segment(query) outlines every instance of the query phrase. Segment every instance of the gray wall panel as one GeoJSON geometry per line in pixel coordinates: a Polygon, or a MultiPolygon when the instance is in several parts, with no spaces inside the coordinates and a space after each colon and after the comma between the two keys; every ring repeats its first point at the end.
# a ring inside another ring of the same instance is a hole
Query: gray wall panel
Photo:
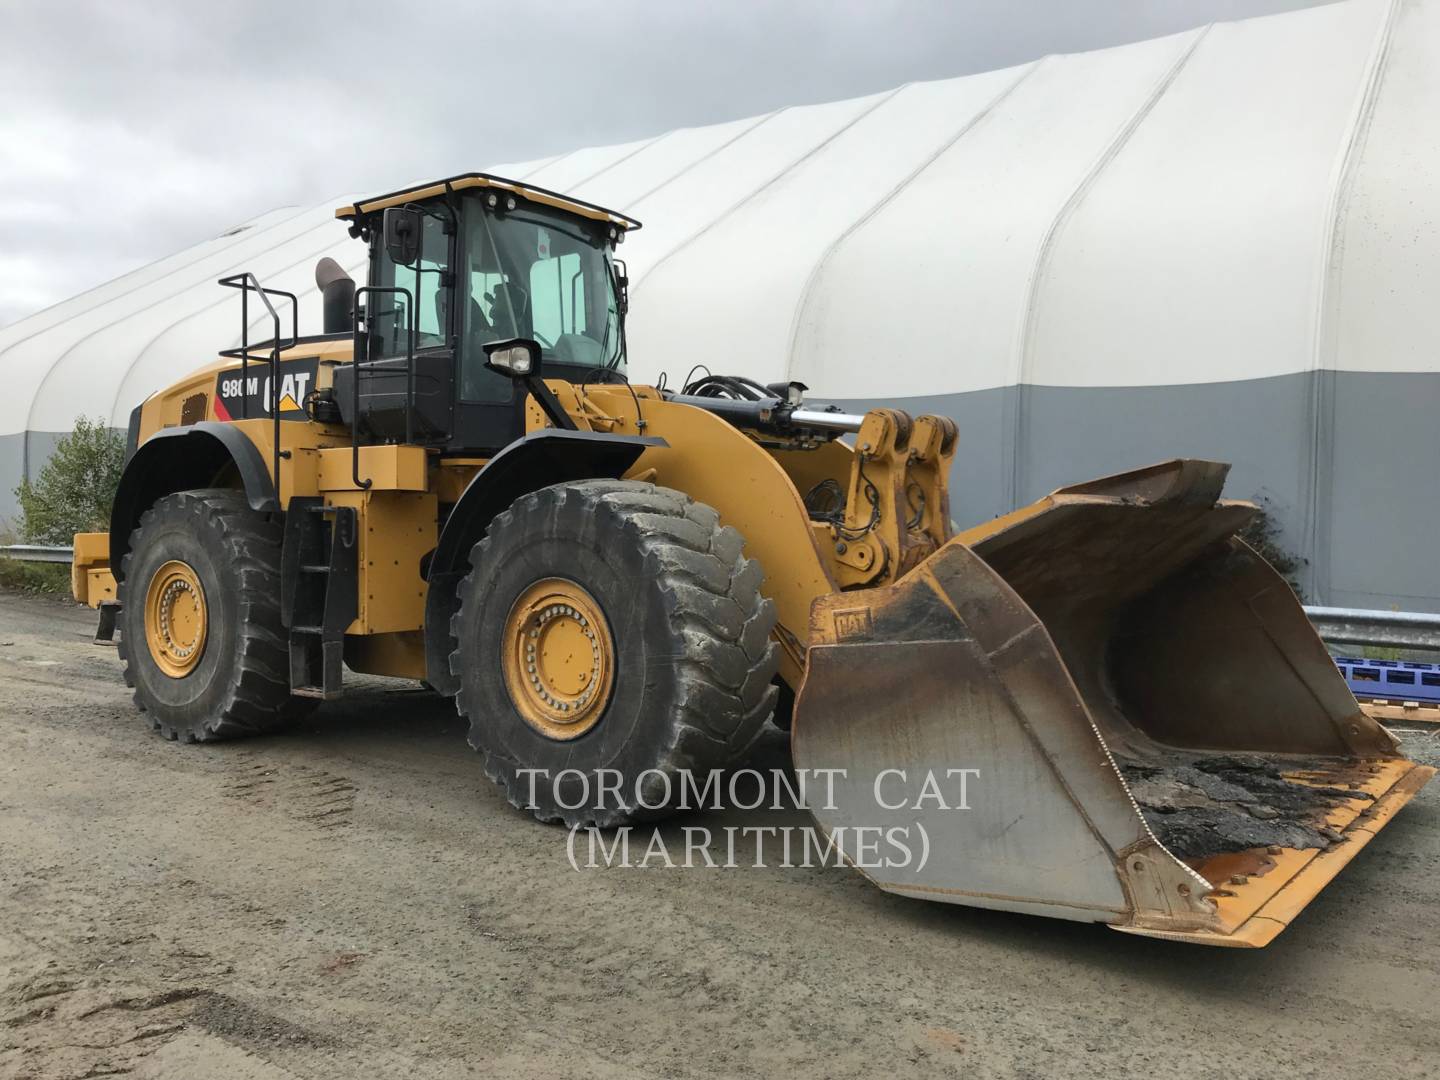
{"type": "Polygon", "coordinates": [[[1440,611],[1440,427],[1440,374],[1339,372],[1334,374],[1333,471],[1328,519],[1330,603],[1342,606],[1440,611]]]}
{"type": "MultiPolygon", "coordinates": [[[[1265,508],[1277,528],[1280,547],[1308,559],[1304,493],[1309,464],[1309,374],[1240,382],[1140,388],[1029,388],[1021,452],[1020,502],[1032,500],[1060,486],[1176,457],[1194,457],[1229,462],[1232,466],[1225,490],[1228,497],[1254,500],[1265,508]]],[[[1315,590],[1308,565],[1298,574],[1307,591],[1315,590]]]]}
{"type": "Polygon", "coordinates": [[[1010,389],[885,401],[853,400],[837,402],[856,411],[879,404],[951,416],[961,429],[952,480],[952,515],[963,526],[988,519],[1064,485],[1176,457],[1201,457],[1232,463],[1226,496],[1261,502],[1278,529],[1277,543],[1308,563],[1298,575],[1310,601],[1351,606],[1440,611],[1440,574],[1435,561],[1440,518],[1434,473],[1440,464],[1440,374],[1331,374],[1323,398],[1312,372],[1237,382],[1160,387],[1027,387],[1022,396],[1016,464],[1018,498],[1009,501],[1004,414],[1010,389]],[[1311,498],[1312,471],[1319,481],[1316,499],[1311,498]]]}
{"type": "Polygon", "coordinates": [[[33,482],[53,452],[56,445],[68,432],[31,431],[26,433],[0,436],[0,528],[14,529],[18,522],[19,508],[16,490],[25,475],[25,464],[29,463],[28,473],[33,482]]]}
{"type": "Polygon", "coordinates": [[[15,490],[23,479],[25,433],[0,435],[0,530],[13,529],[18,511],[18,505],[15,490]]]}

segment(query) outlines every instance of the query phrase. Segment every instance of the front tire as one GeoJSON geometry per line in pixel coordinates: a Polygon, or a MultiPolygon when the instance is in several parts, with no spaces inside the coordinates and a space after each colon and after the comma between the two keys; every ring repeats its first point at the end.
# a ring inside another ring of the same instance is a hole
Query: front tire
{"type": "Polygon", "coordinates": [[[202,742],[260,734],[283,728],[314,705],[289,693],[287,639],[279,612],[281,527],[272,517],[250,509],[242,492],[225,489],[201,489],[172,494],[157,501],[142,517],[122,566],[119,654],[137,705],[167,739],[202,742]]]}
{"type": "Polygon", "coordinates": [[[460,585],[450,669],[460,682],[456,708],[470,723],[470,741],[513,806],[527,809],[541,820],[606,827],[667,815],[682,798],[681,771],[692,770],[703,787],[708,769],[729,767],[742,757],[774,710],[777,649],[769,637],[776,618],[773,603],[760,595],[761,567],[742,555],[742,537],[721,524],[715,511],[674,490],[640,482],[597,480],[556,485],[522,497],[494,520],[471,554],[471,571],[460,585]]]}

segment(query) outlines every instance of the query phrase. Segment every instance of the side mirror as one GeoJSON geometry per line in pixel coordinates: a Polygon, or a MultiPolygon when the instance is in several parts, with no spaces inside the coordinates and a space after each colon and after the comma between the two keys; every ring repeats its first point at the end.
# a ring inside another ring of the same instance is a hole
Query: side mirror
{"type": "Polygon", "coordinates": [[[624,317],[628,312],[628,269],[624,261],[617,259],[612,261],[617,298],[617,312],[624,317]]]}
{"type": "Polygon", "coordinates": [[[521,338],[511,338],[485,344],[482,348],[486,356],[486,367],[501,374],[514,378],[527,378],[539,375],[541,355],[541,347],[535,340],[521,338]]]}
{"type": "Polygon", "coordinates": [[[411,207],[390,207],[383,212],[383,236],[386,253],[396,265],[413,265],[419,257],[423,216],[419,210],[411,207]]]}

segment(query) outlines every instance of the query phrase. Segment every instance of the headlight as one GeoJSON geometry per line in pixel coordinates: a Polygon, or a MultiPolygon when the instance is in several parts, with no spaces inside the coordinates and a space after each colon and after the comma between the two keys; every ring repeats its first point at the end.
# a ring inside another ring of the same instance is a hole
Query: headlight
{"type": "Polygon", "coordinates": [[[484,345],[487,361],[487,367],[513,377],[526,377],[536,373],[539,363],[540,348],[537,342],[524,339],[510,339],[484,345]]]}
{"type": "Polygon", "coordinates": [[[528,375],[532,368],[532,356],[529,350],[522,346],[516,346],[491,353],[490,361],[494,366],[505,369],[516,375],[528,375]]]}

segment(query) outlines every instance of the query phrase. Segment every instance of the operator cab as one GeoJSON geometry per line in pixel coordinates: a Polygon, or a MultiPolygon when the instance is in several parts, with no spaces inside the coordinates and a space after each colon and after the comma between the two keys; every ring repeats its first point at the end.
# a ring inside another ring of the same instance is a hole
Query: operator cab
{"type": "Polygon", "coordinates": [[[486,366],[485,345],[518,338],[539,344],[542,375],[589,383],[624,382],[626,281],[623,264],[614,257],[615,246],[640,223],[613,211],[515,181],[476,173],[382,196],[337,210],[337,217],[351,220],[351,232],[370,244],[369,285],[355,291],[355,363],[336,368],[333,392],[343,418],[366,441],[414,441],[454,453],[490,454],[524,434],[524,387],[486,366]]]}

